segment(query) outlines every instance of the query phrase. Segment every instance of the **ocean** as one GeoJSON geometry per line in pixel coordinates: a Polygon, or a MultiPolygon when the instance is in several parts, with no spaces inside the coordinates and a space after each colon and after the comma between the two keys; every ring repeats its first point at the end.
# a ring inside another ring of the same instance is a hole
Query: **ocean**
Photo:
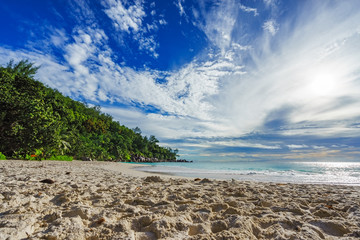
{"type": "Polygon", "coordinates": [[[222,162],[218,161],[196,161],[192,163],[145,163],[146,166],[137,167],[137,170],[162,174],[166,174],[179,176],[201,178],[226,179],[232,179],[246,181],[269,182],[283,183],[314,184],[324,184],[347,185],[360,186],[360,162],[312,162],[256,161],[247,162],[241,161],[222,162]]]}

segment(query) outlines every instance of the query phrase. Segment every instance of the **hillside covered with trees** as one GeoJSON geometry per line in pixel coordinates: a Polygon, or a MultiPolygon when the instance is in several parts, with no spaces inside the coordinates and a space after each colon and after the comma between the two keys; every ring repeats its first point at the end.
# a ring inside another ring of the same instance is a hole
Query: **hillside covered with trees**
{"type": "Polygon", "coordinates": [[[177,151],[169,148],[160,147],[155,136],[143,137],[139,128],[129,129],[113,119],[110,115],[101,113],[100,107],[90,107],[85,104],[64,96],[58,91],[48,87],[33,78],[38,68],[28,61],[21,61],[16,64],[12,61],[5,66],[0,66],[0,151],[8,158],[34,158],[47,159],[57,156],[70,156],[76,159],[89,158],[100,160],[113,160],[130,161],[134,159],[155,158],[159,160],[176,160],[177,151]]]}

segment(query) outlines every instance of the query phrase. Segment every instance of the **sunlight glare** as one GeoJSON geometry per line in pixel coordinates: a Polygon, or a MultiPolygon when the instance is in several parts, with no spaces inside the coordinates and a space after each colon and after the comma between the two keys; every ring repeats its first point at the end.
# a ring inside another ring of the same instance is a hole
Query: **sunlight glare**
{"type": "Polygon", "coordinates": [[[308,78],[309,80],[308,84],[306,88],[307,94],[312,97],[333,97],[339,94],[339,90],[340,85],[338,84],[340,80],[340,73],[335,70],[331,68],[321,68],[309,74],[308,78]]]}
{"type": "Polygon", "coordinates": [[[323,97],[330,96],[334,94],[336,90],[336,81],[335,76],[330,73],[318,73],[320,74],[314,76],[313,80],[310,84],[309,86],[311,94],[316,96],[323,97]]]}

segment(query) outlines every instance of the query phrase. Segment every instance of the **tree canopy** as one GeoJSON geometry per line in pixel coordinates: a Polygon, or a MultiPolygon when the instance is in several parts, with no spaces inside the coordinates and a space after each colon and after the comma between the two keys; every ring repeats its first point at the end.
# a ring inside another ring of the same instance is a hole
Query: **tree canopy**
{"type": "Polygon", "coordinates": [[[102,113],[99,106],[91,107],[63,95],[55,89],[51,89],[33,78],[38,68],[25,59],[16,64],[12,61],[4,67],[0,67],[0,151],[8,157],[17,158],[23,158],[27,155],[34,154],[41,154],[45,159],[57,155],[65,155],[72,156],[77,159],[88,157],[100,160],[117,160],[130,161],[132,156],[140,156],[150,158],[157,158],[161,160],[175,160],[178,151],[159,146],[155,136],[143,137],[138,127],[132,130],[114,120],[110,115],[102,113]]]}

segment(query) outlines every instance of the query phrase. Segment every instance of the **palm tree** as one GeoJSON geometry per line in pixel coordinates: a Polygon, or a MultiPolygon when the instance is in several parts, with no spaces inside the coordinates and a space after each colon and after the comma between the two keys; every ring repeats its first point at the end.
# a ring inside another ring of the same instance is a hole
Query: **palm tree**
{"type": "Polygon", "coordinates": [[[19,74],[23,77],[33,77],[36,73],[40,66],[36,67],[35,68],[34,63],[29,62],[29,60],[22,60],[16,64],[14,64],[14,60],[10,60],[10,61],[5,68],[9,73],[18,74],[19,74]]]}

